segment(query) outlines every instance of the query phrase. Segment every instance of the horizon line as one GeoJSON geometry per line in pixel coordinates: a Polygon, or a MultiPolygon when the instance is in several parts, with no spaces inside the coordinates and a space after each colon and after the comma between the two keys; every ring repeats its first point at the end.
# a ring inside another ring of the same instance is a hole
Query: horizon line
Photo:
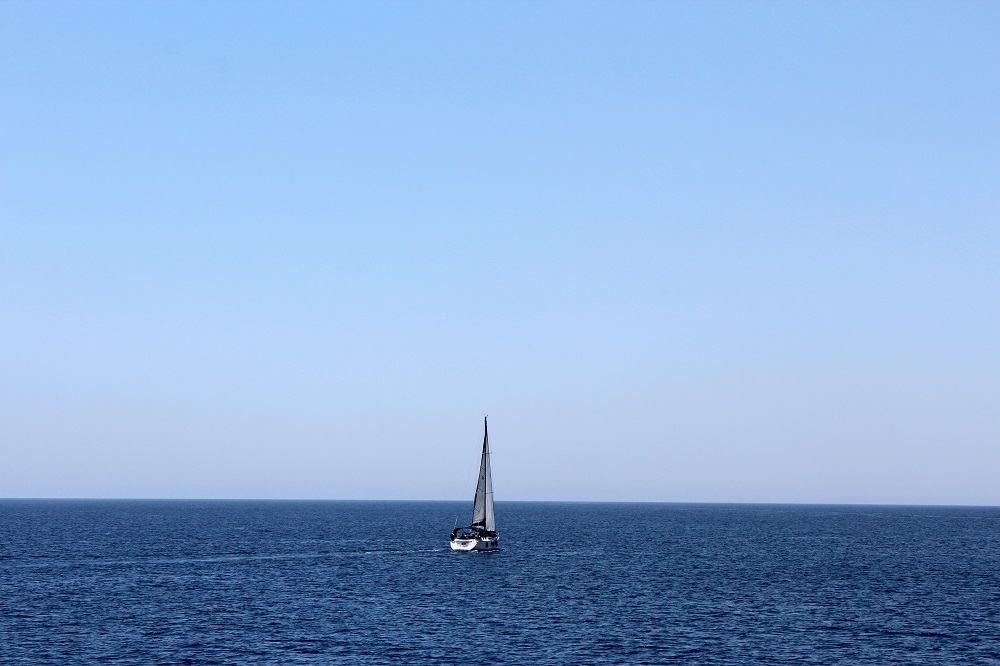
{"type": "MultiPolygon", "coordinates": [[[[727,501],[663,500],[564,500],[560,499],[528,500],[508,499],[506,500],[495,500],[497,504],[516,503],[557,504],[660,504],[683,505],[755,506],[881,507],[970,508],[1000,508],[1000,504],[929,503],[853,502],[837,502],[751,501],[727,501]]],[[[0,497],[0,502],[13,501],[98,501],[175,502],[361,502],[384,503],[391,502],[466,503],[467,499],[383,499],[361,498],[309,498],[263,497],[254,498],[240,497],[221,498],[177,497],[0,497]]]]}

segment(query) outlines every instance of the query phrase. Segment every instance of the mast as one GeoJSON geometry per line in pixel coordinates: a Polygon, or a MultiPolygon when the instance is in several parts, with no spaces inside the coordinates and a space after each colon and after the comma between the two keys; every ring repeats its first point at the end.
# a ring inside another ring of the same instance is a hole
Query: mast
{"type": "Polygon", "coordinates": [[[485,503],[486,511],[485,521],[487,531],[495,532],[495,520],[492,483],[489,446],[488,441],[488,433],[486,416],[484,416],[484,457],[486,469],[485,503]]]}

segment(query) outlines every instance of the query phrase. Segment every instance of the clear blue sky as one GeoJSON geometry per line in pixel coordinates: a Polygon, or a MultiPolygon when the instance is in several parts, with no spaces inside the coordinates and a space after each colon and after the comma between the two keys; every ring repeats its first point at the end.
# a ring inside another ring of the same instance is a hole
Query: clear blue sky
{"type": "Polygon", "coordinates": [[[484,412],[490,415],[496,499],[934,503],[1000,504],[1000,5],[994,2],[606,2],[600,3],[6,2],[0,12],[0,496],[470,499],[484,412]]]}

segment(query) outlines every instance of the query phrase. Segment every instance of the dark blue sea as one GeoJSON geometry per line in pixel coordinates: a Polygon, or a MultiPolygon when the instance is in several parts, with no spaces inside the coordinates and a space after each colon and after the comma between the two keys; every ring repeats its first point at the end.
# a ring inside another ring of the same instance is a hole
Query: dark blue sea
{"type": "Polygon", "coordinates": [[[1000,664],[1000,508],[548,503],[496,503],[502,550],[496,553],[452,553],[446,540],[456,518],[468,523],[468,502],[149,501],[0,500],[0,664],[637,664],[1000,664]]]}

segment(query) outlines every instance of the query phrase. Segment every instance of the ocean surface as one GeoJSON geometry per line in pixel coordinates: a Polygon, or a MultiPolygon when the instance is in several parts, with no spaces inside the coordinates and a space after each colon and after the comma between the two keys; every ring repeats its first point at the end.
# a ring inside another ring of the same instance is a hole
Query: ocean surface
{"type": "Polygon", "coordinates": [[[471,503],[435,502],[174,501],[0,500],[0,664],[703,664],[1000,664],[1000,508],[548,503],[496,503],[502,550],[496,553],[452,553],[447,540],[456,518],[467,524],[471,503]]]}

